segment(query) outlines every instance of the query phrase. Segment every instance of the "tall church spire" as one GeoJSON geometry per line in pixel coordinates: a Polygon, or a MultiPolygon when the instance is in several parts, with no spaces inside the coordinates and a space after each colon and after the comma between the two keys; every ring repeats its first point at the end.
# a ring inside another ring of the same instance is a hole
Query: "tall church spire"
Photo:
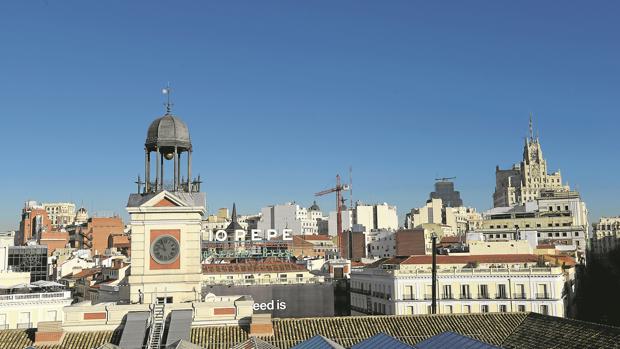
{"type": "Polygon", "coordinates": [[[233,203],[232,213],[231,218],[232,222],[237,222],[237,220],[236,205],[237,204],[233,203]]]}

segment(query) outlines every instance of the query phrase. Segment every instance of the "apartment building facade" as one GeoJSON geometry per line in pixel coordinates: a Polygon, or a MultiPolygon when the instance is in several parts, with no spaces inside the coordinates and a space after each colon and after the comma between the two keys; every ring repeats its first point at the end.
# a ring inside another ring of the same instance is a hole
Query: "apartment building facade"
{"type": "MultiPolygon", "coordinates": [[[[511,255],[449,256],[438,256],[438,266],[436,292],[438,313],[534,312],[562,317],[569,313],[570,283],[573,278],[573,271],[541,264],[539,256],[515,254],[511,255]]],[[[375,314],[398,315],[431,314],[432,287],[431,256],[413,256],[409,257],[397,257],[380,261],[362,269],[351,270],[351,303],[352,315],[375,314]]]]}

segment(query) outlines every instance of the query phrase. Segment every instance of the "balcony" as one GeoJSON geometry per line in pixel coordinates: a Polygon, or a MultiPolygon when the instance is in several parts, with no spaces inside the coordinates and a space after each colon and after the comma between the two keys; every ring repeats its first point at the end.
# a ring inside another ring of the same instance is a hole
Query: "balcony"
{"type": "Polygon", "coordinates": [[[424,296],[424,300],[432,300],[432,294],[425,294],[424,296]]]}
{"type": "Polygon", "coordinates": [[[352,293],[354,293],[366,295],[370,296],[371,295],[371,291],[369,290],[359,289],[355,288],[351,288],[350,291],[352,293]]]}
{"type": "Polygon", "coordinates": [[[466,300],[470,300],[473,299],[471,295],[472,294],[461,294],[460,297],[460,299],[466,300]]]}
{"type": "Polygon", "coordinates": [[[509,299],[508,295],[503,293],[499,293],[501,294],[497,294],[496,299],[509,299]]]}
{"type": "Polygon", "coordinates": [[[383,313],[371,310],[364,308],[354,306],[350,306],[350,310],[369,315],[386,315],[383,313]]]}
{"type": "Polygon", "coordinates": [[[451,300],[456,298],[450,293],[451,294],[443,294],[441,295],[441,299],[447,300],[451,300]]]}
{"type": "Polygon", "coordinates": [[[417,299],[415,297],[415,295],[404,295],[403,298],[404,301],[409,301],[417,299]]]}
{"type": "Polygon", "coordinates": [[[517,293],[513,294],[513,299],[527,299],[526,294],[524,293],[517,293]]]}
{"type": "Polygon", "coordinates": [[[491,299],[489,295],[487,294],[479,294],[477,298],[478,299],[491,299]]]}
{"type": "Polygon", "coordinates": [[[322,277],[311,277],[307,278],[297,277],[292,278],[254,278],[242,279],[210,280],[206,280],[202,282],[203,286],[218,285],[240,286],[263,285],[270,285],[274,284],[278,285],[285,284],[308,284],[325,283],[326,279],[322,277]]]}
{"type": "Polygon", "coordinates": [[[550,295],[547,293],[536,293],[536,299],[551,299],[550,295]]]}
{"type": "Polygon", "coordinates": [[[26,323],[18,323],[16,328],[19,329],[28,329],[33,328],[33,324],[30,322],[26,323]]]}
{"type": "Polygon", "coordinates": [[[58,299],[56,300],[71,299],[71,291],[63,291],[61,292],[35,293],[14,294],[4,295],[0,295],[0,302],[23,301],[51,300],[58,299]]]}
{"type": "Polygon", "coordinates": [[[6,324],[0,324],[0,330],[5,330],[9,328],[9,325],[5,323],[6,324]]]}

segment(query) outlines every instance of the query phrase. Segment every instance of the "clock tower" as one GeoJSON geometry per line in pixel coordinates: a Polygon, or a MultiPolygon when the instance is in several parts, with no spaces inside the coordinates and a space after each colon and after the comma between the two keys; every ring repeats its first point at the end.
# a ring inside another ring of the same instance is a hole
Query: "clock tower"
{"type": "Polygon", "coordinates": [[[201,286],[201,241],[202,219],[205,214],[206,200],[205,194],[200,191],[200,180],[191,180],[191,161],[192,147],[187,126],[182,120],[171,114],[169,104],[166,114],[152,122],[148,130],[145,145],[145,176],[143,182],[138,176],[138,192],[129,196],[127,207],[131,220],[131,270],[129,278],[130,298],[131,303],[152,303],[157,301],[171,303],[175,303],[200,300],[201,286]],[[165,167],[172,167],[170,179],[165,181],[165,167]],[[151,164],[151,157],[154,153],[155,164],[151,164]],[[182,166],[182,162],[187,162],[183,172],[182,166]],[[155,175],[151,177],[152,169],[155,175]]]}

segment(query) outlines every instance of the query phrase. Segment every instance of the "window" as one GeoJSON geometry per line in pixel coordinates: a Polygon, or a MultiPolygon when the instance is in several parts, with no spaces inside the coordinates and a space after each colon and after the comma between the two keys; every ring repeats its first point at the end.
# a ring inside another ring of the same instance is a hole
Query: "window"
{"type": "Polygon", "coordinates": [[[404,290],[403,299],[406,300],[410,300],[414,299],[413,294],[413,286],[405,286],[404,290]]]}
{"type": "Polygon", "coordinates": [[[444,285],[443,288],[443,293],[442,298],[445,299],[452,299],[451,285],[444,285]]]}
{"type": "Polygon", "coordinates": [[[412,306],[407,306],[406,308],[406,312],[404,312],[408,315],[413,315],[414,313],[414,307],[412,306]]]}
{"type": "Polygon", "coordinates": [[[464,305],[463,308],[463,313],[471,313],[471,306],[469,305],[464,305]]]}
{"type": "Polygon", "coordinates": [[[488,291],[488,285],[480,285],[479,292],[479,298],[483,299],[487,299],[489,298],[488,291]]]}
{"type": "Polygon", "coordinates": [[[537,287],[537,299],[548,299],[547,286],[546,284],[538,284],[537,287]]]}
{"type": "Polygon", "coordinates": [[[548,306],[546,305],[541,305],[540,308],[540,312],[541,314],[548,315],[549,313],[548,306]]]}
{"type": "Polygon", "coordinates": [[[453,313],[453,309],[452,305],[447,305],[446,304],[444,313],[451,314],[453,313]]]}
{"type": "Polygon", "coordinates": [[[498,285],[498,291],[497,298],[500,299],[507,299],[506,285],[502,284],[498,285]]]}
{"type": "Polygon", "coordinates": [[[461,285],[461,299],[471,299],[471,297],[470,292],[469,285],[461,285]]]}
{"type": "Polygon", "coordinates": [[[525,291],[525,285],[523,284],[516,284],[515,287],[515,293],[514,298],[517,299],[524,299],[526,298],[525,291]]]}
{"type": "Polygon", "coordinates": [[[507,306],[505,305],[499,305],[499,312],[507,312],[507,306]]]}
{"type": "Polygon", "coordinates": [[[562,235],[563,237],[567,237],[567,232],[563,232],[562,235]]]}
{"type": "Polygon", "coordinates": [[[517,308],[518,312],[525,312],[526,310],[526,309],[525,305],[518,305],[517,308]]]}
{"type": "Polygon", "coordinates": [[[488,305],[482,305],[481,308],[481,312],[483,313],[487,313],[489,312],[489,308],[488,305]]]}

